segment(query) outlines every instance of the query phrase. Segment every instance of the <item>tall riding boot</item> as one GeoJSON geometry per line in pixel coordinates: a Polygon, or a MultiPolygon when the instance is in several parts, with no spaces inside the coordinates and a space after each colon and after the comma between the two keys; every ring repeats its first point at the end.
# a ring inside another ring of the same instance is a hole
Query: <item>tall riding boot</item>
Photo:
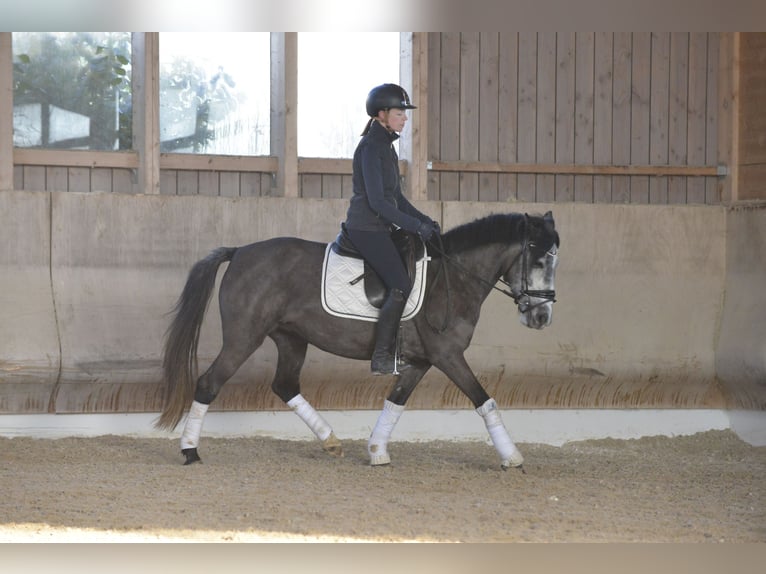
{"type": "Polygon", "coordinates": [[[371,365],[372,373],[376,375],[389,374],[396,374],[401,370],[405,369],[409,366],[400,359],[397,363],[397,338],[399,326],[406,302],[403,292],[397,289],[392,289],[389,294],[379,313],[376,335],[376,345],[372,356],[371,365]]]}

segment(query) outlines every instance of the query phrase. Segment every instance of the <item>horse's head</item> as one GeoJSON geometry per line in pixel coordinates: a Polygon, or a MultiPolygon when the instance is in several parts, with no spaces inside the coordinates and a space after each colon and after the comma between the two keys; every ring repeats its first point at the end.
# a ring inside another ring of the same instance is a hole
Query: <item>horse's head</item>
{"type": "Polygon", "coordinates": [[[521,250],[505,274],[504,279],[510,287],[513,298],[517,305],[521,323],[529,328],[541,329],[551,324],[552,318],[552,307],[555,300],[555,273],[558,262],[557,251],[559,244],[559,238],[551,211],[542,216],[525,215],[521,250]]]}

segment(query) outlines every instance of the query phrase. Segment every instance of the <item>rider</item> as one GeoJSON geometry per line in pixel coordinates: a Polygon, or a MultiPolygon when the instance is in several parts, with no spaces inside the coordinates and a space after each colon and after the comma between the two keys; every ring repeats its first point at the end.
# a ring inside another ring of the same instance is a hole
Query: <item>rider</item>
{"type": "Polygon", "coordinates": [[[366,109],[369,119],[353,157],[353,192],[347,212],[345,227],[352,243],[381,278],[387,289],[387,296],[378,316],[375,347],[371,362],[372,374],[390,374],[406,368],[407,364],[396,360],[396,340],[402,314],[411,289],[408,273],[390,234],[397,227],[418,235],[425,242],[440,232],[438,223],[419,211],[406,199],[401,190],[398,157],[393,145],[407,121],[406,109],[416,109],[402,86],[388,83],[375,87],[369,92],[366,102],[366,109]]]}

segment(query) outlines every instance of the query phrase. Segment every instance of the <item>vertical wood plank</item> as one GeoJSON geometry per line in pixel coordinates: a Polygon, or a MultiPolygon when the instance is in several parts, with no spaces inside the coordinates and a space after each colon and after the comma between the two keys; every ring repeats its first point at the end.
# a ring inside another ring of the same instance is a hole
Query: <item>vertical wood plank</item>
{"type": "Polygon", "coordinates": [[[261,174],[252,172],[244,172],[240,174],[239,182],[240,186],[239,195],[242,197],[257,197],[262,195],[262,186],[261,188],[262,181],[261,174]]]}
{"type": "Polygon", "coordinates": [[[322,198],[322,176],[318,174],[304,174],[300,177],[301,189],[301,197],[306,198],[322,198]]]}
{"type": "MultiPolygon", "coordinates": [[[[460,156],[459,138],[460,88],[460,34],[455,32],[446,32],[442,34],[441,52],[442,56],[440,118],[440,148],[442,161],[459,160],[460,156]]],[[[440,179],[440,199],[444,201],[459,200],[459,173],[442,173],[440,179]]]]}
{"type": "Polygon", "coordinates": [[[24,175],[23,180],[24,185],[23,190],[28,191],[46,191],[47,189],[46,179],[47,171],[44,166],[24,166],[23,171],[24,175]]]}
{"type": "MultiPolygon", "coordinates": [[[[688,165],[699,166],[705,165],[706,159],[706,149],[707,98],[708,94],[707,87],[707,33],[701,32],[690,33],[689,42],[689,55],[688,110],[688,138],[687,149],[688,165]]],[[[687,180],[686,202],[692,204],[705,203],[705,178],[693,177],[687,180]]]]}
{"type": "MultiPolygon", "coordinates": [[[[519,36],[518,79],[518,161],[522,163],[535,163],[536,157],[537,67],[537,32],[521,32],[519,36]]],[[[535,191],[536,177],[532,174],[519,174],[517,195],[520,201],[531,202],[535,201],[535,191]]]]}
{"type": "Polygon", "coordinates": [[[198,195],[199,191],[198,172],[186,170],[179,170],[177,173],[177,195],[198,195]]]}
{"type": "MultiPolygon", "coordinates": [[[[575,77],[575,164],[593,164],[594,142],[594,56],[595,42],[594,33],[576,32],[575,77]]],[[[593,203],[593,176],[575,176],[575,201],[593,203]]]]}
{"type": "MultiPolygon", "coordinates": [[[[436,88],[428,91],[428,158],[441,159],[441,148],[440,144],[441,130],[441,95],[441,33],[431,31],[428,35],[428,67],[429,85],[436,88]]],[[[427,175],[427,200],[437,201],[441,198],[440,189],[440,176],[438,172],[429,171],[427,175]]],[[[346,190],[344,185],[344,197],[351,197],[351,189],[346,190]]]]}
{"type": "Polygon", "coordinates": [[[329,174],[322,177],[322,184],[321,186],[323,198],[342,198],[342,175],[337,175],[329,174]]]}
{"type": "MultiPolygon", "coordinates": [[[[650,107],[650,163],[660,165],[668,163],[669,145],[668,139],[669,129],[669,117],[668,102],[669,98],[670,50],[670,33],[664,32],[651,33],[651,84],[650,107]]],[[[649,202],[653,204],[667,203],[668,181],[666,177],[650,177],[649,202]]]]}
{"type": "Polygon", "coordinates": [[[91,174],[91,190],[97,192],[113,192],[112,179],[112,170],[108,168],[93,168],[91,174]]]}
{"type": "Polygon", "coordinates": [[[22,190],[24,187],[24,171],[23,166],[17,166],[14,166],[13,173],[13,189],[18,190],[22,190]]]}
{"type": "Polygon", "coordinates": [[[46,172],[46,191],[69,191],[68,182],[68,168],[55,166],[53,167],[49,166],[45,168],[46,172]]]}
{"type": "MultiPolygon", "coordinates": [[[[628,32],[619,32],[614,34],[613,47],[614,58],[613,65],[612,138],[612,160],[615,165],[629,165],[631,160],[631,127],[632,59],[632,35],[628,32]]],[[[613,176],[612,181],[612,203],[628,203],[630,199],[630,178],[623,176],[613,176]]]]}
{"type": "MultiPolygon", "coordinates": [[[[480,36],[479,91],[479,161],[498,162],[498,107],[499,103],[498,80],[499,45],[499,36],[497,32],[482,32],[480,36]]],[[[479,201],[498,201],[498,174],[481,173],[479,177],[479,201]]]]}
{"type": "MultiPolygon", "coordinates": [[[[537,80],[536,145],[536,161],[543,163],[553,163],[556,158],[556,106],[557,40],[555,32],[540,32],[538,36],[537,80]]],[[[555,175],[536,175],[536,202],[552,202],[555,198],[555,175]]]]}
{"type": "MultiPolygon", "coordinates": [[[[707,51],[707,80],[706,139],[705,160],[707,165],[718,165],[719,160],[718,137],[719,122],[718,105],[719,95],[718,88],[720,80],[719,73],[719,56],[721,33],[717,32],[710,32],[706,35],[708,40],[707,51]]],[[[705,202],[709,204],[718,204],[721,200],[721,186],[717,178],[706,178],[705,195],[705,202]]]]}
{"type": "Polygon", "coordinates": [[[220,172],[219,177],[220,195],[223,197],[239,197],[240,193],[240,172],[220,172]]]}
{"type": "Polygon", "coordinates": [[[341,198],[350,198],[353,194],[353,183],[351,175],[342,175],[341,178],[341,198]]]}
{"type": "MultiPolygon", "coordinates": [[[[479,157],[479,90],[480,82],[479,65],[480,59],[479,54],[480,34],[472,33],[461,33],[460,50],[460,106],[459,117],[460,149],[460,159],[466,161],[477,161],[479,157]]],[[[460,187],[459,198],[464,201],[478,201],[478,173],[462,172],[460,176],[460,187]]]]}
{"type": "MultiPolygon", "coordinates": [[[[651,64],[651,32],[638,32],[633,34],[632,63],[631,131],[631,164],[649,164],[650,136],[651,64]]],[[[631,186],[630,199],[631,203],[649,203],[649,178],[645,176],[631,176],[631,186]]]]}
{"type": "MultiPolygon", "coordinates": [[[[556,119],[556,163],[569,164],[574,164],[575,102],[575,55],[576,45],[574,32],[559,32],[557,39],[556,119]]],[[[555,180],[555,201],[569,202],[574,200],[574,177],[570,175],[556,175],[555,180]]]]}
{"type": "MultiPolygon", "coordinates": [[[[594,70],[594,161],[597,164],[612,165],[613,101],[613,34],[609,32],[600,32],[595,35],[594,42],[595,57],[594,70]]],[[[609,203],[612,199],[612,176],[594,176],[593,183],[593,195],[595,203],[609,203]]]]}
{"type": "Polygon", "coordinates": [[[218,174],[216,171],[205,170],[198,172],[198,176],[199,194],[209,196],[220,196],[220,188],[218,174]]]}
{"type": "Polygon", "coordinates": [[[177,170],[170,170],[164,169],[160,171],[160,195],[178,195],[177,180],[177,170]]]}
{"type": "MultiPolygon", "coordinates": [[[[518,33],[501,32],[499,39],[499,55],[498,74],[499,108],[498,161],[505,163],[517,163],[518,120],[518,33]]],[[[517,199],[517,183],[518,179],[516,174],[501,174],[498,179],[498,201],[505,201],[517,199]]]]}
{"type": "Polygon", "coordinates": [[[127,194],[131,193],[135,193],[136,185],[136,179],[137,175],[136,170],[115,168],[111,170],[112,190],[113,193],[123,193],[127,194]]]}
{"type": "MultiPolygon", "coordinates": [[[[690,37],[688,33],[677,32],[670,35],[669,113],[668,152],[668,164],[673,165],[688,165],[688,159],[689,67],[689,47],[690,37]]],[[[677,204],[684,204],[687,200],[687,177],[668,177],[668,203],[677,204]]]]}
{"type": "Polygon", "coordinates": [[[70,167],[68,170],[68,190],[74,192],[91,192],[90,170],[89,168],[75,167],[70,167]]]}

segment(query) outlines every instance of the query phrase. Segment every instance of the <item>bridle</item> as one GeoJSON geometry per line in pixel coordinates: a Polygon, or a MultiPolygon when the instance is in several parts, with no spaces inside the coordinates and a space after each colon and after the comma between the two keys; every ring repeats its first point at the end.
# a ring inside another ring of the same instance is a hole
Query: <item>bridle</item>
{"type": "MultiPolygon", "coordinates": [[[[545,304],[555,302],[555,290],[530,290],[528,278],[529,254],[530,249],[535,247],[534,243],[529,240],[529,233],[528,214],[524,214],[524,231],[521,251],[511,262],[508,267],[500,276],[498,282],[502,283],[508,289],[503,289],[470,271],[444,252],[441,236],[437,236],[438,247],[431,243],[437,253],[441,256],[442,264],[430,288],[436,283],[440,273],[444,273],[447,295],[447,310],[442,327],[438,329],[431,325],[426,312],[426,319],[433,328],[440,333],[445,331],[449,324],[451,305],[451,290],[446,266],[447,262],[456,267],[464,273],[494,290],[498,291],[511,298],[517,306],[520,313],[525,314],[535,308],[545,304]],[[513,286],[506,278],[520,257],[522,258],[521,286],[519,291],[514,291],[513,286]],[[535,303],[530,303],[532,298],[540,300],[535,303]]],[[[545,254],[548,255],[555,255],[555,246],[545,254]]]]}
{"type": "MultiPolygon", "coordinates": [[[[524,236],[520,255],[522,258],[522,266],[521,289],[518,293],[514,293],[511,284],[504,279],[510,271],[516,260],[514,260],[506,271],[499,280],[512,291],[499,290],[512,298],[519,308],[519,313],[526,313],[539,306],[549,303],[554,303],[556,294],[554,290],[533,290],[529,289],[528,275],[529,271],[529,251],[537,245],[529,241],[528,232],[528,215],[525,213],[524,228],[524,236]],[[530,298],[540,299],[537,303],[531,304],[530,298]],[[526,298],[522,303],[521,300],[524,296],[526,298]]],[[[555,255],[555,251],[550,250],[545,254],[551,256],[555,255]]]]}

